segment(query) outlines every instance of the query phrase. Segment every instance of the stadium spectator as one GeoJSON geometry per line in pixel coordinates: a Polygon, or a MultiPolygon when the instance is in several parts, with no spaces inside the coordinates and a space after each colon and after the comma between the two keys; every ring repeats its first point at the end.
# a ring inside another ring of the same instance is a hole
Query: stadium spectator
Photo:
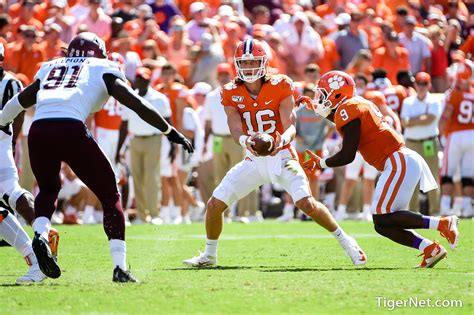
{"type": "Polygon", "coordinates": [[[364,31],[359,29],[360,23],[363,18],[363,14],[357,11],[350,14],[351,18],[348,28],[341,31],[337,37],[335,41],[338,53],[341,59],[341,67],[345,69],[356,54],[360,49],[369,49],[368,36],[364,31]]]}
{"type": "Polygon", "coordinates": [[[190,71],[191,83],[204,82],[210,84],[214,88],[218,86],[216,68],[218,64],[225,62],[224,53],[220,44],[215,42],[215,37],[209,33],[203,33],[199,42],[198,45],[200,49],[194,60],[191,60],[190,71]]]}
{"type": "Polygon", "coordinates": [[[448,54],[447,53],[449,65],[453,62],[451,55],[452,53],[453,52],[459,49],[463,42],[463,40],[460,35],[461,35],[461,26],[459,22],[455,19],[450,19],[448,22],[448,28],[446,31],[445,46],[447,50],[448,54]]]}
{"type": "Polygon", "coordinates": [[[364,49],[360,49],[354,56],[351,61],[347,66],[346,71],[349,74],[353,76],[358,74],[362,74],[370,77],[374,69],[371,65],[372,63],[372,55],[370,50],[364,49]]]}
{"type": "Polygon", "coordinates": [[[446,91],[447,87],[447,77],[448,59],[446,47],[444,41],[444,37],[441,32],[441,30],[438,25],[433,25],[428,28],[429,34],[430,39],[433,45],[431,49],[432,59],[432,73],[431,77],[432,81],[432,88],[433,92],[438,93],[442,93],[446,91]]]}
{"type": "Polygon", "coordinates": [[[287,48],[288,55],[286,59],[288,63],[287,68],[288,73],[293,76],[295,80],[302,79],[305,65],[314,62],[324,57],[324,48],[319,34],[310,26],[308,18],[304,12],[296,12],[291,19],[291,24],[288,26],[287,31],[282,34],[283,40],[287,48]]]}
{"type": "Polygon", "coordinates": [[[62,27],[55,23],[48,24],[50,25],[45,25],[44,30],[44,35],[43,40],[38,46],[45,54],[46,60],[50,60],[58,57],[63,56],[63,49],[67,45],[60,39],[60,35],[62,31],[62,27]]]}
{"type": "Polygon", "coordinates": [[[65,43],[69,43],[73,36],[74,26],[77,20],[65,10],[67,10],[67,2],[64,0],[56,0],[52,1],[48,19],[45,21],[44,25],[46,26],[54,23],[58,24],[61,28],[60,36],[60,40],[65,43]]]}
{"type": "Polygon", "coordinates": [[[110,39],[111,35],[111,26],[112,20],[110,16],[108,16],[100,6],[101,2],[100,0],[89,0],[89,9],[87,14],[78,20],[76,26],[76,30],[81,25],[85,25],[88,31],[96,34],[100,37],[106,42],[110,39]]]}
{"type": "Polygon", "coordinates": [[[189,35],[190,40],[195,43],[201,40],[202,34],[208,31],[210,25],[214,23],[213,20],[207,17],[207,7],[205,3],[201,2],[193,2],[190,6],[190,12],[192,19],[187,23],[186,28],[189,35]]]}
{"type": "Polygon", "coordinates": [[[164,0],[155,0],[151,5],[152,11],[154,15],[155,19],[159,26],[162,31],[168,34],[170,27],[172,18],[175,16],[179,16],[182,14],[173,2],[168,2],[164,0]]]}
{"type": "Polygon", "coordinates": [[[74,16],[75,20],[77,21],[81,20],[86,17],[89,12],[90,8],[89,7],[89,0],[78,0],[75,5],[72,6],[70,10],[71,15],[74,16]]]}
{"type": "Polygon", "coordinates": [[[134,1],[132,0],[120,0],[121,6],[112,13],[111,16],[112,18],[119,17],[123,20],[124,24],[125,23],[136,18],[136,8],[134,8],[134,1]]]}
{"type": "Polygon", "coordinates": [[[410,67],[412,72],[416,73],[423,70],[430,74],[431,71],[431,53],[429,49],[429,40],[425,37],[421,35],[417,32],[415,32],[416,20],[415,16],[407,16],[404,23],[403,31],[400,35],[400,42],[408,51],[409,55],[410,67]]]}
{"type": "Polygon", "coordinates": [[[142,66],[142,63],[140,57],[136,52],[131,49],[132,47],[131,41],[130,34],[125,31],[121,31],[118,35],[118,38],[113,42],[114,50],[120,54],[124,59],[124,72],[126,77],[129,81],[134,82],[137,69],[142,66]]]}
{"type": "MultiPolygon", "coordinates": [[[[422,156],[427,163],[439,186],[439,162],[438,153],[439,149],[438,137],[439,133],[438,126],[442,111],[441,99],[429,93],[431,86],[431,79],[430,75],[424,72],[419,72],[416,76],[415,86],[416,94],[408,97],[404,100],[400,116],[404,130],[404,136],[407,147],[415,151],[422,156]]],[[[429,206],[429,214],[433,215],[439,212],[439,205],[440,191],[438,189],[428,192],[429,206]]],[[[411,200],[409,209],[419,209],[420,207],[418,196],[419,189],[417,188],[411,200]]]]}
{"type": "Polygon", "coordinates": [[[31,83],[37,70],[37,66],[42,62],[46,60],[46,56],[43,50],[38,45],[36,42],[38,38],[38,30],[33,26],[25,26],[20,27],[20,35],[23,40],[16,43],[14,47],[9,52],[9,58],[10,60],[8,64],[12,72],[17,73],[23,73],[28,79],[31,83]]]}
{"type": "Polygon", "coordinates": [[[403,47],[399,46],[399,35],[395,32],[390,32],[384,39],[384,47],[381,47],[375,50],[373,58],[372,66],[377,69],[377,68],[381,68],[385,70],[387,74],[388,79],[393,83],[397,82],[396,78],[396,74],[401,70],[410,70],[409,57],[408,51],[403,47]]]}
{"type": "Polygon", "coordinates": [[[166,49],[164,54],[168,61],[178,67],[187,59],[188,52],[192,44],[188,36],[185,26],[186,24],[184,20],[180,18],[177,18],[172,21],[171,25],[169,41],[166,44],[166,49]]]}
{"type": "Polygon", "coordinates": [[[43,24],[33,16],[33,9],[36,4],[33,0],[24,0],[22,4],[19,12],[19,16],[12,20],[12,31],[15,37],[19,31],[21,33],[20,27],[23,25],[33,26],[36,30],[41,31],[43,26],[43,24]]]}

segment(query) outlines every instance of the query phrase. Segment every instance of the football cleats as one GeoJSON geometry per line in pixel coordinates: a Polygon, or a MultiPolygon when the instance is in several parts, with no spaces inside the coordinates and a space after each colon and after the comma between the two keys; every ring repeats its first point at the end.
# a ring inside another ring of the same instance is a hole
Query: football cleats
{"type": "Polygon", "coordinates": [[[315,89],[315,97],[313,103],[313,108],[316,113],[324,117],[326,117],[341,104],[355,95],[355,82],[351,76],[341,71],[330,71],[322,75],[315,89]]]}
{"type": "Polygon", "coordinates": [[[67,57],[86,57],[107,58],[107,55],[105,43],[102,39],[95,34],[90,32],[84,32],[80,33],[73,38],[69,44],[67,50],[67,57]]]}
{"type": "Polygon", "coordinates": [[[234,56],[234,62],[237,73],[238,78],[246,82],[251,83],[266,75],[266,66],[268,59],[268,57],[261,43],[258,40],[252,39],[242,41],[237,47],[234,56]],[[259,63],[256,67],[251,61],[258,61],[259,63]]]}

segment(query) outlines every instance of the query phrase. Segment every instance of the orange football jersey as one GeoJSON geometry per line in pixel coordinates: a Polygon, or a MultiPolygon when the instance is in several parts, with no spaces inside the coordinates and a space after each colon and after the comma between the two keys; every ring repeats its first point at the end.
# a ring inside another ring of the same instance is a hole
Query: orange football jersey
{"type": "Polygon", "coordinates": [[[377,91],[369,90],[362,94],[362,97],[370,101],[376,105],[379,109],[382,105],[387,104],[387,102],[385,97],[382,92],[377,91]]]}
{"type": "Polygon", "coordinates": [[[453,110],[447,129],[447,134],[458,131],[466,130],[470,130],[474,129],[474,90],[468,91],[462,91],[455,89],[446,92],[446,100],[445,98],[446,106],[451,106],[453,110]]]}
{"type": "Polygon", "coordinates": [[[361,123],[360,138],[358,150],[366,161],[380,171],[382,171],[384,167],[386,159],[394,152],[405,146],[403,139],[383,120],[383,116],[376,106],[371,102],[360,97],[354,97],[340,104],[334,115],[334,122],[339,133],[344,136],[342,128],[350,122],[358,118],[361,123]]]}
{"type": "Polygon", "coordinates": [[[102,109],[95,113],[94,116],[95,126],[98,127],[105,128],[103,129],[119,130],[122,122],[121,115],[121,104],[111,96],[107,101],[103,106],[102,109]]]}
{"type": "Polygon", "coordinates": [[[188,103],[188,88],[182,84],[177,82],[173,82],[169,87],[165,88],[163,85],[159,85],[154,88],[167,96],[170,102],[170,106],[172,115],[171,117],[171,121],[174,126],[176,126],[177,122],[176,121],[176,100],[179,98],[184,98],[188,103]]]}
{"type": "Polygon", "coordinates": [[[385,89],[381,91],[384,95],[388,106],[396,113],[400,115],[401,111],[401,107],[404,99],[408,96],[406,91],[405,90],[402,86],[394,86],[385,89]]]}
{"type": "Polygon", "coordinates": [[[290,78],[284,75],[274,75],[262,85],[261,90],[256,99],[252,98],[244,84],[235,84],[233,81],[225,85],[221,92],[221,103],[225,106],[230,106],[235,107],[241,116],[242,128],[244,134],[251,135],[255,133],[267,133],[275,137],[277,131],[281,134],[284,132],[279,110],[280,102],[288,97],[293,95],[294,91],[294,85],[290,78]]]}

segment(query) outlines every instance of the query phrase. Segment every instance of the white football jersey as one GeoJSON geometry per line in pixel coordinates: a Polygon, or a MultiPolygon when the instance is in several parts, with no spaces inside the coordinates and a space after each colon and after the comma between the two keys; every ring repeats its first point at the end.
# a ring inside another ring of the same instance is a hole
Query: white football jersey
{"type": "MultiPolygon", "coordinates": [[[[3,182],[7,180],[13,179],[17,180],[18,178],[17,172],[15,164],[13,157],[12,148],[12,136],[0,131],[0,182],[3,182]]],[[[22,89],[22,83],[18,80],[12,75],[6,72],[0,82],[0,110],[2,110],[4,106],[7,102],[9,100],[22,89]]],[[[12,131],[12,128],[10,124],[10,131],[12,131]]]]}
{"type": "Polygon", "coordinates": [[[86,58],[74,57],[62,58],[52,60],[43,64],[36,75],[35,80],[40,79],[40,89],[37,94],[36,110],[32,121],[43,119],[60,118],[76,119],[84,122],[90,113],[98,111],[109,97],[106,85],[103,79],[103,75],[107,73],[112,74],[125,81],[125,77],[117,63],[109,60],[90,57],[86,58]]]}

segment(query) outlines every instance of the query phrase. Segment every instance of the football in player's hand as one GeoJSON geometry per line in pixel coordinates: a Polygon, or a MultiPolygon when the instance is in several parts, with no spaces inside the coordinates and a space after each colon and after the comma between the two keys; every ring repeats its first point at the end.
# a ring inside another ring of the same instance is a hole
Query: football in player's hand
{"type": "Polygon", "coordinates": [[[251,139],[254,143],[253,147],[254,151],[260,155],[261,156],[266,156],[270,155],[270,154],[273,149],[275,144],[272,136],[266,133],[258,133],[254,135],[253,135],[251,139]]]}

